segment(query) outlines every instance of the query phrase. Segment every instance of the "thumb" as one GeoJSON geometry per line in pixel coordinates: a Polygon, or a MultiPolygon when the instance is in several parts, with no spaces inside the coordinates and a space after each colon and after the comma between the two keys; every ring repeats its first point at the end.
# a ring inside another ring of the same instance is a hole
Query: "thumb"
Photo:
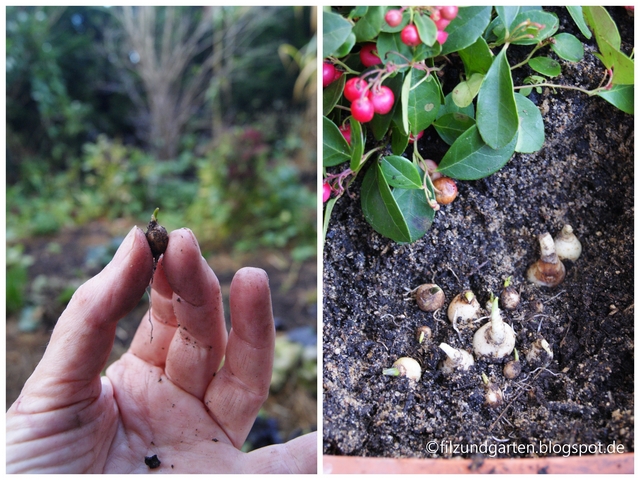
{"type": "Polygon", "coordinates": [[[41,361],[25,386],[18,401],[22,412],[46,411],[61,408],[98,395],[101,389],[99,376],[106,363],[113,344],[117,322],[137,305],[152,275],[152,255],[144,234],[138,227],[134,227],[124,240],[110,263],[97,275],[78,288],[54,328],[50,342],[41,361]]]}

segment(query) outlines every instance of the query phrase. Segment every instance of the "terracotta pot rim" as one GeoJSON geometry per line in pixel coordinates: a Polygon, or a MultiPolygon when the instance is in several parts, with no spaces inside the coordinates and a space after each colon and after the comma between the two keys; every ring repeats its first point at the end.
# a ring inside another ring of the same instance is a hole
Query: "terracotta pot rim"
{"type": "Polygon", "coordinates": [[[323,455],[323,472],[329,474],[346,473],[487,473],[553,474],[558,473],[609,473],[630,474],[634,473],[634,452],[630,453],[559,457],[519,458],[485,458],[479,461],[471,459],[439,459],[383,458],[323,455]]]}

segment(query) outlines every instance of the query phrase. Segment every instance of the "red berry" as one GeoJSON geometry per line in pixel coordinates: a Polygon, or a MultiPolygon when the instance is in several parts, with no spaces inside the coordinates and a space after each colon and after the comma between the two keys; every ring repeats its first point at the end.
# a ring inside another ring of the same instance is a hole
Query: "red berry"
{"type": "Polygon", "coordinates": [[[409,143],[413,143],[418,140],[423,136],[424,132],[425,131],[421,131],[415,136],[410,133],[409,136],[409,143]]]}
{"type": "Polygon", "coordinates": [[[395,27],[399,26],[402,22],[402,18],[403,16],[401,11],[399,10],[389,10],[385,15],[385,19],[387,23],[390,27],[395,27]]]}
{"type": "Polygon", "coordinates": [[[330,185],[326,182],[324,182],[323,185],[323,203],[327,202],[329,199],[331,195],[332,190],[330,185]]]}
{"type": "Polygon", "coordinates": [[[323,62],[323,88],[325,88],[336,80],[336,74],[337,70],[333,64],[327,62],[323,62]]]}
{"type": "Polygon", "coordinates": [[[335,81],[339,79],[342,75],[344,73],[340,70],[336,69],[335,75],[333,81],[335,81]]]}
{"type": "Polygon", "coordinates": [[[405,26],[401,32],[401,41],[407,45],[413,47],[420,45],[421,41],[417,27],[413,24],[408,24],[410,25],[405,26]]]}
{"type": "Polygon", "coordinates": [[[439,9],[434,10],[431,14],[430,16],[431,20],[435,22],[439,21],[442,17],[440,11],[441,10],[437,7],[439,9]]]}
{"type": "Polygon", "coordinates": [[[441,44],[441,45],[444,44],[447,39],[448,35],[448,33],[444,31],[440,30],[437,33],[437,39],[436,37],[437,42],[441,44]]]}
{"type": "Polygon", "coordinates": [[[437,28],[437,30],[443,30],[447,27],[450,22],[451,21],[443,18],[440,19],[436,21],[434,21],[437,28]]]}
{"type": "Polygon", "coordinates": [[[374,109],[373,104],[367,96],[362,97],[357,99],[351,104],[351,112],[354,119],[361,123],[365,123],[371,121],[374,115],[374,109]]]}
{"type": "Polygon", "coordinates": [[[458,192],[456,184],[454,180],[448,177],[443,176],[433,181],[433,185],[435,189],[436,199],[437,203],[443,205],[451,203],[457,196],[458,192]]]}
{"type": "Polygon", "coordinates": [[[352,102],[361,97],[367,92],[368,83],[364,80],[359,77],[353,77],[346,82],[344,89],[344,95],[348,100],[352,102]]]}
{"type": "Polygon", "coordinates": [[[458,7],[456,6],[444,6],[440,8],[440,13],[442,17],[448,20],[452,20],[455,19],[458,13],[458,7]]]}
{"type": "Polygon", "coordinates": [[[339,127],[339,129],[342,134],[349,145],[351,144],[351,129],[350,124],[347,123],[339,127]]]}
{"type": "Polygon", "coordinates": [[[389,113],[393,107],[395,99],[393,91],[389,87],[381,86],[379,90],[376,91],[374,90],[371,95],[371,101],[373,104],[374,112],[383,115],[389,113]]]}
{"type": "Polygon", "coordinates": [[[360,51],[360,57],[362,64],[366,67],[370,67],[382,63],[380,59],[374,52],[377,48],[376,43],[368,43],[363,45],[360,51]]]}

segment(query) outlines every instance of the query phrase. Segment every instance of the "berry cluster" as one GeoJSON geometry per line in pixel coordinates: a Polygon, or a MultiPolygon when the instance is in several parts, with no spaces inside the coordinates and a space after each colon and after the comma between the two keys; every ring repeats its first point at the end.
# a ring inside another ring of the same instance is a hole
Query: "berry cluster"
{"type": "MultiPolygon", "coordinates": [[[[437,27],[437,34],[436,41],[442,45],[446,40],[449,34],[444,30],[448,25],[458,14],[458,6],[443,6],[441,7],[429,7],[430,17],[437,27]]],[[[410,23],[401,30],[401,41],[407,45],[413,47],[418,46],[422,41],[420,37],[418,29],[414,23],[410,23]]],[[[390,27],[397,27],[402,23],[403,13],[404,9],[398,10],[393,9],[387,12],[385,16],[385,20],[390,27]]]]}
{"type": "Polygon", "coordinates": [[[395,99],[393,91],[388,87],[375,83],[371,86],[367,81],[360,77],[354,77],[345,82],[344,93],[345,98],[351,102],[351,112],[354,119],[361,123],[365,123],[371,121],[375,113],[383,115],[389,113],[393,107],[395,99]]]}

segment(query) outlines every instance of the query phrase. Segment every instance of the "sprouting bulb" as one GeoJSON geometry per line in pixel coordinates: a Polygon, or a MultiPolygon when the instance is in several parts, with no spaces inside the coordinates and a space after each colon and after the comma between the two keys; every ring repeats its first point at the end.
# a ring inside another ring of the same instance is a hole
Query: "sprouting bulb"
{"type": "Polygon", "coordinates": [[[414,359],[407,357],[401,357],[395,361],[392,367],[383,370],[383,375],[396,376],[404,376],[414,381],[420,380],[421,374],[421,368],[419,363],[414,359]]]}
{"type": "Polygon", "coordinates": [[[511,353],[515,346],[515,334],[511,326],[504,322],[498,306],[498,299],[494,298],[492,306],[490,321],[478,329],[475,333],[473,339],[473,349],[477,357],[485,359],[489,361],[498,361],[511,353]]]}
{"type": "Polygon", "coordinates": [[[558,236],[555,238],[554,242],[557,255],[562,260],[576,261],[582,253],[582,246],[580,242],[573,232],[573,228],[569,225],[565,225],[558,236]]]}
{"type": "Polygon", "coordinates": [[[476,319],[480,310],[480,305],[474,293],[470,290],[466,290],[454,297],[449,306],[447,312],[449,320],[454,326],[467,327],[472,325],[472,320],[476,319]]]}
{"type": "Polygon", "coordinates": [[[529,268],[527,272],[527,277],[529,281],[539,286],[546,286],[551,287],[556,286],[564,280],[566,273],[564,265],[558,257],[553,239],[549,233],[545,233],[539,236],[541,255],[539,259],[533,264],[529,268]]]}
{"type": "Polygon", "coordinates": [[[442,363],[440,368],[443,373],[450,374],[457,370],[467,371],[474,363],[473,356],[468,352],[462,349],[456,349],[445,343],[440,343],[439,348],[445,352],[446,356],[445,360],[442,363]]]}

